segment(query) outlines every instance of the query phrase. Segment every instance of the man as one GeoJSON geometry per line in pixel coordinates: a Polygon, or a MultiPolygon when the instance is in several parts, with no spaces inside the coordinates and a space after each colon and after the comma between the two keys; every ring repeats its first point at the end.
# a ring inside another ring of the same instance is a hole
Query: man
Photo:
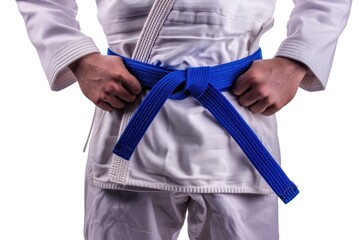
{"type": "MultiPolygon", "coordinates": [[[[85,239],[176,239],[188,210],[189,235],[191,239],[278,239],[277,208],[277,198],[264,180],[232,138],[206,109],[193,96],[180,100],[167,100],[148,129],[129,161],[113,154],[112,150],[138,104],[137,97],[143,98],[148,91],[141,86],[139,79],[128,71],[121,57],[100,55],[92,40],[80,32],[76,19],[76,3],[72,0],[58,1],[17,1],[19,9],[23,15],[32,41],[36,47],[52,90],[60,90],[77,81],[84,94],[97,106],[89,151],[86,190],[85,239]]],[[[98,16],[112,52],[158,66],[181,70],[201,66],[215,66],[251,56],[258,52],[260,36],[271,27],[275,1],[193,1],[189,0],[157,1],[104,1],[98,0],[98,16]]],[[[224,95],[250,126],[274,158],[280,162],[279,150],[274,113],[291,101],[299,86],[311,91],[325,89],[338,37],[345,26],[350,9],[351,1],[347,0],[333,2],[314,0],[310,1],[295,1],[295,6],[288,24],[288,36],[283,42],[274,58],[254,61],[249,69],[238,77],[230,91],[224,91],[224,95]]]]}

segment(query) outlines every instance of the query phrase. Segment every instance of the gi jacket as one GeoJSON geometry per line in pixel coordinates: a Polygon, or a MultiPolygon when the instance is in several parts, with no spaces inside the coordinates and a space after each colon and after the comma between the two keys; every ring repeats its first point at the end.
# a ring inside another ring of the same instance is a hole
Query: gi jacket
{"type": "MultiPolygon", "coordinates": [[[[96,109],[92,138],[89,146],[88,167],[88,179],[95,186],[105,188],[151,189],[190,192],[226,192],[271,193],[270,189],[229,135],[193,97],[180,101],[168,100],[146,133],[130,161],[114,156],[112,150],[124,126],[134,110],[130,108],[109,113],[100,109],[96,109]]],[[[158,65],[180,69],[199,66],[212,66],[236,60],[247,56],[258,49],[261,35],[272,26],[275,0],[250,1],[246,0],[223,1],[217,0],[170,0],[162,24],[158,26],[158,34],[152,39],[153,43],[148,51],[147,62],[158,65]]],[[[76,17],[77,7],[74,0],[17,0],[18,7],[24,18],[30,38],[36,48],[52,90],[60,90],[75,82],[76,78],[66,66],[82,56],[99,51],[92,40],[81,32],[76,17]]],[[[295,6],[292,12],[287,26],[288,32],[276,55],[295,59],[306,65],[309,70],[300,85],[305,89],[311,91],[324,90],[328,78],[338,37],[346,24],[350,9],[351,0],[328,1],[324,0],[294,0],[295,6]]],[[[155,0],[97,0],[98,18],[102,26],[111,50],[123,56],[131,57],[141,36],[141,32],[155,0]]],[[[258,114],[253,114],[238,104],[236,97],[228,91],[225,95],[251,127],[276,160],[280,162],[280,157],[275,116],[267,117],[258,114]]]]}

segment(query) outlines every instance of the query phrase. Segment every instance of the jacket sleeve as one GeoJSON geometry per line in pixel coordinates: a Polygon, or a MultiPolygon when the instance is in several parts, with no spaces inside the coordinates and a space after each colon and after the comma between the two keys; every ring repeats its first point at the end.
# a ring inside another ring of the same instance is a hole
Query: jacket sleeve
{"type": "Polygon", "coordinates": [[[287,25],[287,37],[282,43],[277,52],[276,56],[282,56],[297,60],[305,64],[309,70],[307,74],[299,86],[308,91],[316,91],[325,89],[328,79],[333,60],[338,38],[346,25],[350,11],[352,0],[338,0],[334,1],[324,0],[294,0],[295,5],[287,25]]]}
{"type": "Polygon", "coordinates": [[[67,67],[72,62],[81,57],[90,53],[99,52],[93,41],[79,30],[79,24],[76,19],[77,9],[77,5],[75,0],[16,0],[18,8],[24,19],[30,40],[36,48],[43,68],[52,90],[58,91],[70,85],[76,81],[75,77],[67,67]]]}

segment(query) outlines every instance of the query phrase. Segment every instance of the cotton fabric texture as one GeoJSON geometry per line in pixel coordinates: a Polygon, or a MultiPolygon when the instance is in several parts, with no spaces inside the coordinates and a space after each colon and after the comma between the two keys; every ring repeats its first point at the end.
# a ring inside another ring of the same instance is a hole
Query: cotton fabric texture
{"type": "MultiPolygon", "coordinates": [[[[93,130],[89,148],[86,176],[86,214],[85,235],[89,234],[89,239],[98,239],[105,235],[111,239],[118,237],[119,231],[110,231],[115,218],[120,221],[115,223],[134,239],[150,239],[143,236],[174,238],[183,220],[184,202],[188,202],[190,230],[191,236],[207,240],[209,235],[217,236],[213,229],[225,234],[234,234],[226,239],[236,239],[238,233],[232,230],[235,225],[226,222],[227,233],[221,231],[215,216],[219,210],[228,221],[236,221],[238,226],[251,217],[261,209],[269,209],[253,219],[256,223],[255,228],[248,223],[242,234],[249,239],[277,239],[277,221],[266,230],[257,232],[257,226],[263,227],[262,216],[268,220],[277,219],[275,198],[271,190],[232,139],[217,123],[208,111],[190,96],[183,101],[169,100],[152,123],[130,161],[114,158],[112,150],[121,132],[122,124],[130,118],[133,110],[118,110],[110,113],[97,108],[95,112],[93,130]],[[171,232],[165,233],[160,226],[168,214],[168,210],[175,219],[169,219],[171,232]],[[148,213],[149,218],[141,219],[140,210],[148,213]],[[143,221],[142,228],[136,228],[137,221],[143,221]],[[158,201],[165,204],[168,208],[156,206],[158,201]],[[137,192],[115,191],[121,189],[132,190],[137,192]],[[154,231],[148,231],[156,225],[160,227],[154,231]],[[256,211],[248,209],[250,202],[256,211]],[[232,204],[242,214],[231,209],[232,204]],[[129,211],[118,212],[121,208],[129,211]],[[270,237],[264,238],[265,231],[270,237]]],[[[261,35],[272,26],[275,0],[248,1],[244,0],[229,1],[219,0],[168,0],[171,4],[157,33],[145,60],[152,64],[180,69],[202,66],[212,66],[240,59],[249,55],[259,48],[261,35]]],[[[77,7],[74,0],[17,0],[18,7],[24,18],[30,38],[37,50],[52,91],[62,90],[77,80],[67,66],[81,57],[91,53],[100,52],[91,39],[80,31],[76,16],[77,7]]],[[[334,1],[316,0],[308,1],[294,0],[295,6],[288,23],[288,35],[279,48],[276,55],[298,60],[309,68],[300,86],[309,91],[323,90],[327,83],[338,37],[346,24],[352,0],[340,0],[334,1]]],[[[132,57],[154,0],[97,0],[98,16],[111,50],[123,56],[132,57]]],[[[239,105],[236,97],[230,92],[223,93],[255,132],[276,160],[280,162],[280,153],[275,116],[266,117],[260,114],[253,114],[239,105]]],[[[145,91],[139,100],[145,96],[145,91]]]]}

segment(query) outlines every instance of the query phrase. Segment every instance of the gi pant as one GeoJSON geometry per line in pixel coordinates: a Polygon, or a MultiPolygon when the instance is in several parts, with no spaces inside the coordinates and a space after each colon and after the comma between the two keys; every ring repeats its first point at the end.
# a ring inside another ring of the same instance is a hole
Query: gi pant
{"type": "Polygon", "coordinates": [[[166,192],[135,192],[119,190],[109,190],[97,188],[86,184],[85,193],[85,225],[84,234],[86,240],[176,240],[187,215],[189,239],[194,240],[273,240],[279,239],[278,224],[278,215],[277,196],[273,194],[201,194],[166,192]]]}

